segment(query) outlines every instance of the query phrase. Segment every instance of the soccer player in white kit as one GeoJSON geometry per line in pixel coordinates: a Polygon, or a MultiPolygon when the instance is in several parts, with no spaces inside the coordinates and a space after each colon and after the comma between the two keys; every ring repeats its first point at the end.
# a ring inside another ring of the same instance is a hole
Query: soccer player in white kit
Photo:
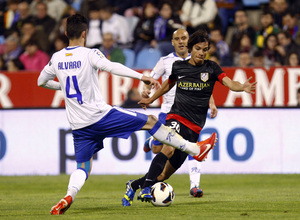
{"type": "Polygon", "coordinates": [[[61,215],[68,209],[74,200],[77,194],[89,176],[92,166],[93,154],[97,152],[103,148],[103,140],[107,137],[113,137],[128,138],[132,132],[139,130],[148,130],[150,134],[163,143],[165,143],[196,157],[201,162],[213,147],[215,142],[214,136],[202,142],[193,143],[186,140],[169,128],[161,124],[155,116],[149,115],[149,116],[119,108],[112,107],[103,101],[98,82],[98,73],[99,69],[114,74],[138,79],[151,86],[159,86],[159,84],[155,79],[145,76],[126,67],[121,64],[112,62],[106,59],[104,55],[97,49],[84,48],[87,34],[87,19],[79,14],[71,15],[67,20],[66,34],[69,39],[69,46],[55,53],[49,62],[42,71],[38,79],[38,86],[50,89],[58,90],[62,90],[65,100],[67,117],[71,127],[73,136],[77,169],[71,174],[66,196],[53,206],[50,212],[53,215],[61,215]],[[53,81],[56,76],[60,82],[53,81]]]}
{"type": "MultiPolygon", "coordinates": [[[[178,60],[185,60],[190,59],[190,55],[186,46],[189,38],[189,35],[187,31],[183,29],[178,29],[173,33],[172,42],[175,52],[171,53],[168,55],[160,58],[153,70],[151,71],[150,76],[157,80],[161,77],[163,82],[167,80],[171,74],[172,68],[173,63],[178,60]]],[[[200,187],[201,163],[193,159],[190,155],[188,158],[188,166],[190,181],[190,195],[196,197],[200,197],[204,194],[200,187]]],[[[158,118],[164,125],[166,118],[167,114],[170,110],[174,102],[176,87],[175,85],[170,91],[163,95],[163,102],[161,106],[161,111],[158,118]]],[[[157,153],[161,150],[163,145],[157,140],[151,137],[145,142],[144,150],[147,152],[152,149],[153,153],[157,153]]],[[[210,104],[211,112],[210,117],[212,118],[216,117],[217,113],[217,109],[214,103],[213,97],[211,95],[210,104]]],[[[145,85],[142,95],[145,99],[149,97],[151,87],[145,85]]]]}

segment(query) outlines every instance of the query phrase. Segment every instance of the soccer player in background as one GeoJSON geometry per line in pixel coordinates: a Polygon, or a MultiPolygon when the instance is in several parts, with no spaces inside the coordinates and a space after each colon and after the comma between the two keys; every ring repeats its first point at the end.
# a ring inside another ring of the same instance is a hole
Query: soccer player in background
{"type": "MultiPolygon", "coordinates": [[[[200,29],[190,36],[187,46],[191,55],[190,59],[182,61],[175,61],[172,68],[172,72],[168,80],[164,81],[161,88],[156,91],[152,97],[142,99],[139,103],[144,109],[158,98],[168,92],[176,85],[175,99],[170,111],[167,115],[166,120],[166,125],[175,130],[183,137],[190,141],[197,140],[200,132],[205,123],[211,95],[216,81],[218,81],[233,91],[239,92],[244,91],[248,93],[254,93],[256,81],[250,84],[251,76],[246,82],[242,84],[237,81],[232,81],[223,71],[219,65],[214,62],[209,60],[204,60],[209,49],[209,37],[207,33],[204,29],[200,29]]],[[[147,174],[143,177],[137,180],[128,181],[126,192],[122,201],[124,204],[124,197],[130,203],[132,203],[136,190],[142,188],[138,196],[138,200],[149,202],[153,199],[151,193],[151,186],[157,182],[167,179],[180,167],[187,157],[187,154],[164,144],[163,148],[153,159],[147,174]]]]}
{"type": "MultiPolygon", "coordinates": [[[[172,68],[173,63],[178,60],[185,60],[190,59],[190,55],[188,51],[187,44],[189,37],[188,32],[184,29],[178,29],[173,33],[172,42],[175,51],[166,56],[160,58],[160,59],[150,74],[150,76],[156,79],[162,78],[162,82],[166,82],[171,74],[172,68]]],[[[201,163],[197,162],[192,156],[188,156],[188,166],[190,181],[190,194],[195,197],[200,197],[204,194],[200,187],[201,163]]],[[[167,114],[170,110],[174,102],[176,87],[175,85],[170,91],[163,95],[163,102],[161,106],[161,111],[159,114],[158,118],[164,125],[166,118],[167,114]]],[[[152,150],[155,154],[159,153],[163,145],[152,137],[151,137],[146,140],[144,148],[145,152],[152,150]]],[[[217,113],[217,109],[214,103],[213,97],[211,95],[210,104],[211,112],[210,117],[212,118],[216,117],[217,113]]],[[[144,97],[148,97],[150,93],[151,87],[145,84],[142,96],[144,97]]]]}
{"type": "Polygon", "coordinates": [[[56,90],[62,90],[65,100],[67,117],[72,129],[77,167],[70,177],[67,193],[57,204],[53,206],[50,212],[53,215],[61,215],[68,209],[74,200],[77,194],[89,176],[92,166],[93,154],[97,152],[103,148],[103,140],[107,137],[111,137],[128,138],[132,132],[139,130],[148,130],[150,134],[163,143],[173,146],[186,152],[201,161],[205,158],[214,145],[215,137],[213,136],[203,142],[193,143],[186,140],[169,128],[161,124],[155,116],[149,115],[149,116],[109,105],[103,100],[98,81],[98,73],[99,69],[114,74],[138,79],[151,86],[159,86],[159,83],[154,79],[143,75],[126,67],[121,64],[109,61],[98,49],[90,49],[85,47],[87,32],[87,19],[79,14],[76,14],[69,17],[67,21],[66,34],[69,40],[69,46],[53,54],[52,58],[42,71],[38,79],[38,86],[56,90]],[[60,82],[53,81],[56,76],[60,82]]]}

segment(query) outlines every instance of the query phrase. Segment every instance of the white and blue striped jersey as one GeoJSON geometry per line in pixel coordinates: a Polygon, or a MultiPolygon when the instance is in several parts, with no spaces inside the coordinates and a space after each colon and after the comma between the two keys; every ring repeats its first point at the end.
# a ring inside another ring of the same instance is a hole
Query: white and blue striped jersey
{"type": "Polygon", "coordinates": [[[101,119],[113,108],[105,102],[102,96],[98,80],[98,73],[99,69],[113,74],[135,78],[140,80],[143,75],[128,68],[121,64],[109,61],[98,49],[91,49],[79,46],[75,47],[68,47],[57,52],[53,55],[49,63],[45,66],[40,75],[38,81],[38,85],[53,89],[61,89],[64,95],[67,115],[68,120],[73,130],[82,128],[93,124],[101,119]],[[56,76],[59,80],[59,84],[53,80],[56,76]]]}
{"type": "MultiPolygon", "coordinates": [[[[190,59],[190,55],[186,58],[182,58],[178,56],[177,56],[175,52],[171,53],[166,56],[161,57],[159,61],[158,61],[156,65],[151,72],[150,76],[157,80],[161,77],[162,77],[162,83],[166,80],[168,80],[170,75],[171,75],[173,63],[178,60],[185,60],[190,59]]],[[[176,86],[175,85],[172,89],[163,96],[163,102],[161,106],[161,112],[165,113],[169,112],[174,102],[174,99],[176,90],[176,86]]]]}

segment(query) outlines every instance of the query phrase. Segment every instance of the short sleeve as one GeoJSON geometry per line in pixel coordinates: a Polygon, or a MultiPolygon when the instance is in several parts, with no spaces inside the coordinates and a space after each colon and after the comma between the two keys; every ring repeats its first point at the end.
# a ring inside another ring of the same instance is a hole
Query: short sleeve
{"type": "Polygon", "coordinates": [[[53,62],[53,55],[51,59],[48,63],[43,69],[42,72],[47,75],[47,78],[50,79],[54,79],[56,76],[55,70],[53,62]]]}
{"type": "Polygon", "coordinates": [[[214,73],[216,77],[217,80],[221,83],[222,83],[222,79],[226,76],[226,74],[218,64],[214,62],[212,62],[214,66],[213,69],[214,69],[214,73]]]}
{"type": "Polygon", "coordinates": [[[165,70],[163,58],[160,58],[159,60],[151,72],[150,76],[151,74],[151,78],[152,77],[157,80],[158,79],[165,73],[165,70]]]}
{"type": "Polygon", "coordinates": [[[105,60],[106,59],[103,53],[98,49],[92,49],[89,53],[89,60],[92,66],[96,69],[101,69],[101,67],[98,62],[102,60],[105,60]]]}

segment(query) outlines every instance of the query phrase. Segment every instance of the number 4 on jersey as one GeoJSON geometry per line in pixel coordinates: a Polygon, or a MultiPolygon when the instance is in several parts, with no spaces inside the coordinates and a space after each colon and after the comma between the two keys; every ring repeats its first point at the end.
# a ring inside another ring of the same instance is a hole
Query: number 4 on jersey
{"type": "Polygon", "coordinates": [[[66,94],[68,98],[77,98],[77,100],[80,105],[83,104],[82,97],[82,95],[79,89],[79,88],[76,76],[72,76],[72,80],[73,82],[74,88],[76,92],[75,94],[71,94],[69,93],[70,91],[70,77],[68,76],[66,80],[66,94]]]}

